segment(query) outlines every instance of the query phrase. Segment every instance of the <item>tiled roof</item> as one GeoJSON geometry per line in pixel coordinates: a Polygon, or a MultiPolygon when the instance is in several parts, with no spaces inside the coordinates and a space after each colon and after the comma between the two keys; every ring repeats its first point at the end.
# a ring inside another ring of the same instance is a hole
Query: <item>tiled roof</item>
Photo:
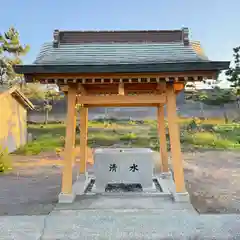
{"type": "Polygon", "coordinates": [[[203,52],[199,43],[193,43],[189,40],[187,27],[180,30],[174,30],[134,31],[61,31],[55,30],[53,36],[53,43],[44,43],[34,63],[30,65],[17,65],[13,67],[17,73],[31,74],[44,73],[120,73],[161,72],[201,71],[217,71],[229,68],[229,62],[218,62],[209,61],[203,52]]]}
{"type": "Polygon", "coordinates": [[[143,64],[154,63],[177,62],[206,61],[206,57],[197,53],[194,49],[191,44],[186,46],[183,42],[172,42],[168,43],[124,43],[84,44],[67,45],[67,44],[60,45],[56,48],[54,48],[52,43],[47,43],[43,45],[36,59],[35,64],[67,64],[90,65],[129,64],[143,64]]]}

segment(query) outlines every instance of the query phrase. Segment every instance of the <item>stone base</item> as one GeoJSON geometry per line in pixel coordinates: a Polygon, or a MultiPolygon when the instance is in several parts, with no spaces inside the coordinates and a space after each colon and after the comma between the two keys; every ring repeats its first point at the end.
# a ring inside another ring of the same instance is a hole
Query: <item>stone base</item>
{"type": "Polygon", "coordinates": [[[88,178],[88,172],[84,173],[86,174],[80,174],[77,176],[77,180],[84,181],[86,181],[88,178]]]}
{"type": "Polygon", "coordinates": [[[156,187],[154,183],[153,182],[151,187],[143,187],[143,192],[149,193],[158,191],[156,189],[156,187]]]}
{"type": "Polygon", "coordinates": [[[167,178],[172,177],[172,172],[170,171],[166,172],[162,172],[159,174],[157,175],[162,178],[167,178]]]}
{"type": "Polygon", "coordinates": [[[188,194],[188,192],[185,192],[181,193],[173,193],[173,197],[175,202],[190,202],[189,192],[188,194]]]}
{"type": "Polygon", "coordinates": [[[60,193],[58,197],[58,202],[61,203],[73,203],[75,199],[75,195],[74,193],[70,194],[60,193]]]}
{"type": "Polygon", "coordinates": [[[79,176],[75,182],[74,182],[73,186],[73,190],[74,194],[78,196],[79,195],[84,195],[85,193],[85,191],[91,181],[91,178],[87,177],[84,175],[79,175],[79,176]]]}

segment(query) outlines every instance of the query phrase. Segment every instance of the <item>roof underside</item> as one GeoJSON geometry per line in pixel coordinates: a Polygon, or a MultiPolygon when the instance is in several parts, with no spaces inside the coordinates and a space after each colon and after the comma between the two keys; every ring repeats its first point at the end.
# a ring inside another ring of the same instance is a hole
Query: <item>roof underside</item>
{"type": "Polygon", "coordinates": [[[191,43],[188,38],[188,29],[185,28],[181,30],[165,31],[99,31],[101,32],[93,31],[54,31],[54,43],[45,43],[42,47],[36,59],[32,65],[21,65],[14,67],[17,73],[31,74],[44,73],[88,73],[109,72],[113,73],[132,72],[139,72],[178,71],[215,70],[217,71],[228,68],[229,62],[210,62],[203,52],[199,43],[191,43]]]}

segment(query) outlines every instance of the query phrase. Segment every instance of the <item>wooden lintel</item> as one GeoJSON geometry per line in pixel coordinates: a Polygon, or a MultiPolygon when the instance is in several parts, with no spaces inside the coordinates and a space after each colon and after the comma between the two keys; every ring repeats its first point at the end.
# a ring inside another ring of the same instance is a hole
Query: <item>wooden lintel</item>
{"type": "Polygon", "coordinates": [[[130,104],[161,104],[166,102],[166,96],[165,94],[157,95],[150,95],[142,94],[144,95],[134,96],[111,95],[107,96],[88,96],[90,95],[82,96],[78,96],[78,103],[81,104],[85,104],[101,106],[105,104],[105,105],[111,103],[109,104],[119,105],[132,103],[130,104]]]}
{"type": "MultiPolygon", "coordinates": [[[[105,103],[107,104],[102,104],[101,107],[156,107],[160,105],[158,104],[153,104],[155,103],[149,104],[150,103],[146,104],[141,104],[131,103],[119,104],[105,103]]],[[[84,104],[85,107],[89,108],[93,108],[100,107],[100,105],[96,104],[84,104]]],[[[161,106],[165,104],[160,104],[161,106]]]]}

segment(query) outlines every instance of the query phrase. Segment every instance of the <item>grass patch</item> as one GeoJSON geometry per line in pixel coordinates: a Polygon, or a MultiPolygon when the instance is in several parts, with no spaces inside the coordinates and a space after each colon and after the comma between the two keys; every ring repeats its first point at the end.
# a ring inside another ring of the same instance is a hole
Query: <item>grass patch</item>
{"type": "Polygon", "coordinates": [[[11,170],[12,168],[12,162],[11,157],[8,152],[8,150],[6,147],[5,149],[0,146],[0,173],[4,173],[11,170]]]}
{"type": "MultiPolygon", "coordinates": [[[[106,146],[110,146],[114,144],[125,143],[129,143],[134,147],[150,147],[155,150],[159,150],[159,140],[157,130],[157,124],[156,120],[144,120],[142,124],[138,125],[133,121],[118,122],[116,121],[111,123],[106,126],[102,121],[89,121],[88,144],[91,147],[106,146]]],[[[182,146],[187,148],[191,147],[219,149],[240,149],[240,124],[223,124],[224,120],[210,119],[202,120],[196,119],[197,127],[188,129],[193,120],[188,118],[189,119],[180,118],[179,121],[181,127],[180,130],[181,140],[182,146]]],[[[58,148],[64,147],[65,129],[65,124],[58,124],[40,125],[36,124],[32,125],[28,125],[28,132],[33,134],[33,141],[20,148],[15,152],[16,154],[31,155],[35,155],[47,151],[54,151],[58,148]]],[[[168,131],[166,131],[166,135],[168,147],[169,149],[169,140],[168,131]]],[[[79,133],[76,136],[76,144],[79,144],[79,133]]],[[[166,126],[167,128],[167,123],[165,121],[166,126]]]]}
{"type": "Polygon", "coordinates": [[[105,131],[107,132],[101,131],[93,131],[88,134],[88,144],[90,147],[95,146],[110,146],[119,142],[120,140],[120,135],[111,131],[105,131]]]}
{"type": "Polygon", "coordinates": [[[182,142],[185,144],[187,143],[198,147],[210,148],[221,149],[231,149],[240,148],[240,144],[239,144],[235,141],[232,139],[222,138],[222,136],[215,133],[205,132],[198,132],[194,133],[187,133],[182,136],[183,140],[182,142]]]}
{"type": "Polygon", "coordinates": [[[15,151],[16,154],[27,155],[36,155],[42,152],[51,151],[55,150],[56,148],[63,147],[64,145],[64,138],[61,137],[57,135],[57,136],[50,133],[48,134],[44,134],[40,136],[35,140],[21,147],[15,151]]]}

